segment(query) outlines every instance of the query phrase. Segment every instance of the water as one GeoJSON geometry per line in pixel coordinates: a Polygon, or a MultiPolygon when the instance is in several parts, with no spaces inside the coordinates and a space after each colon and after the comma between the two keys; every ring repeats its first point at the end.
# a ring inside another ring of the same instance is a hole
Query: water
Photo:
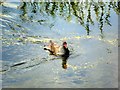
{"type": "Polygon", "coordinates": [[[89,3],[85,2],[78,3],[68,2],[64,3],[60,2],[53,3],[39,2],[6,2],[2,3],[1,2],[2,12],[0,15],[0,21],[2,21],[2,24],[0,24],[2,27],[2,59],[0,62],[2,66],[0,73],[2,76],[2,87],[17,88],[45,88],[43,87],[50,88],[109,88],[117,88],[118,86],[118,26],[118,17],[120,12],[118,2],[93,2],[89,3]],[[48,52],[44,51],[43,48],[44,45],[48,44],[49,40],[52,40],[60,45],[61,45],[63,41],[67,41],[71,54],[68,60],[67,65],[68,65],[67,69],[62,69],[62,61],[60,57],[56,57],[48,54],[48,52]]]}

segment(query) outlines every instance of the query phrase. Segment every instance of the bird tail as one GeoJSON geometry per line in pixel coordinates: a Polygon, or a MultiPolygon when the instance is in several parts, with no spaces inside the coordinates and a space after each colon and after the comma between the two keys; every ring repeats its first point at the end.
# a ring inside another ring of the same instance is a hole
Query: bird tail
{"type": "Polygon", "coordinates": [[[48,50],[52,55],[53,53],[54,52],[49,49],[45,48],[44,48],[44,50],[48,50]]]}

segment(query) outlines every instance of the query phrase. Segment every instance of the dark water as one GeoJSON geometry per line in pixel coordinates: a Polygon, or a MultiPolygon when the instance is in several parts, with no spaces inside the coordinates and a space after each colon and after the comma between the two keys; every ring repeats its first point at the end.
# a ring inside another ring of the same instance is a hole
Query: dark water
{"type": "Polygon", "coordinates": [[[0,25],[2,28],[2,59],[0,62],[2,65],[0,72],[2,76],[2,87],[13,87],[18,88],[22,87],[33,88],[47,87],[52,88],[66,88],[64,87],[73,88],[114,88],[118,87],[118,17],[120,13],[120,9],[119,2],[89,2],[84,2],[5,2],[1,3],[2,12],[0,15],[0,21],[1,21],[0,25]],[[67,63],[68,67],[67,69],[62,69],[62,61],[60,57],[56,57],[48,54],[49,53],[43,50],[43,46],[47,44],[51,40],[61,45],[63,41],[67,41],[71,54],[69,58],[67,63]]]}

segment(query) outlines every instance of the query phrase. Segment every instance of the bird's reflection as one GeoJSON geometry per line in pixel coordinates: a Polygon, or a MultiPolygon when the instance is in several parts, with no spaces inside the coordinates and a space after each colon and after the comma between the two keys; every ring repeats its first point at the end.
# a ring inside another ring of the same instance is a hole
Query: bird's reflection
{"type": "Polygon", "coordinates": [[[63,69],[67,69],[67,59],[66,58],[62,58],[62,67],[63,69]]]}

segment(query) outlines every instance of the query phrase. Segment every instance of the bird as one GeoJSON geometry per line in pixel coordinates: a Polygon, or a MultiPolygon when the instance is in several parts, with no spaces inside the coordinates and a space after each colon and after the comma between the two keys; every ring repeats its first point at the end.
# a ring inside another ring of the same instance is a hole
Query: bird
{"type": "Polygon", "coordinates": [[[48,46],[44,46],[44,50],[45,50],[49,51],[50,55],[59,56],[62,58],[62,67],[65,69],[67,69],[67,60],[70,54],[70,52],[67,45],[67,42],[64,41],[62,45],[63,46],[60,46],[56,44],[51,40],[50,39],[49,44],[48,46]]]}
{"type": "Polygon", "coordinates": [[[60,46],[55,43],[51,40],[49,41],[49,45],[45,46],[47,45],[44,45],[44,50],[45,50],[49,51],[50,55],[60,56],[64,57],[64,56],[68,57],[69,56],[69,52],[70,52],[67,46],[67,42],[63,42],[62,46],[60,46]]]}

